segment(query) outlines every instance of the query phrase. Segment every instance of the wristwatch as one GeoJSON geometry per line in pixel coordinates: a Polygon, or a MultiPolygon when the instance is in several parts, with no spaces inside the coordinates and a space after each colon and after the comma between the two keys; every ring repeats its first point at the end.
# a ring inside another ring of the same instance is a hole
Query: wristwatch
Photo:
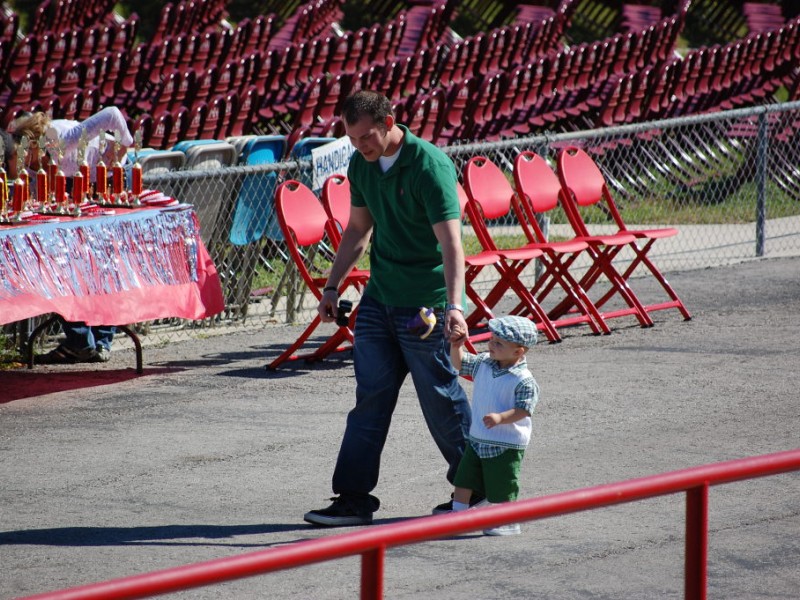
{"type": "Polygon", "coordinates": [[[452,310],[456,310],[461,312],[463,315],[464,311],[464,307],[462,305],[458,304],[446,304],[445,308],[445,312],[448,312],[452,310]]]}

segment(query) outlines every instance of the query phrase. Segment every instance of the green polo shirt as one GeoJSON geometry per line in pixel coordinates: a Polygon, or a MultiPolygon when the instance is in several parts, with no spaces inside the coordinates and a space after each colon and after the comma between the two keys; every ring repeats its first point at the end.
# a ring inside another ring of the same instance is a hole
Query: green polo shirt
{"type": "Polygon", "coordinates": [[[348,171],[352,206],[368,208],[374,222],[370,254],[370,277],[366,293],[384,304],[403,307],[440,306],[446,303],[446,288],[441,248],[432,229],[433,224],[452,219],[460,219],[460,207],[456,189],[457,175],[454,165],[447,155],[434,145],[413,135],[406,127],[400,126],[405,133],[399,158],[387,172],[383,173],[378,162],[368,162],[357,151],[350,162],[348,171]]]}

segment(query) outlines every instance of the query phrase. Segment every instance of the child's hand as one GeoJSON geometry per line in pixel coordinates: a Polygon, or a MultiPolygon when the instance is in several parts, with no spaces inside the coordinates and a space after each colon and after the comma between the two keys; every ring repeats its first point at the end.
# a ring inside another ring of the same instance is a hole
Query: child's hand
{"type": "Polygon", "coordinates": [[[502,418],[500,414],[496,413],[489,413],[483,417],[483,422],[487,429],[490,429],[502,422],[502,418]]]}
{"type": "Polygon", "coordinates": [[[459,324],[454,324],[451,330],[449,340],[451,344],[460,345],[465,344],[467,337],[467,332],[466,328],[459,324]]]}

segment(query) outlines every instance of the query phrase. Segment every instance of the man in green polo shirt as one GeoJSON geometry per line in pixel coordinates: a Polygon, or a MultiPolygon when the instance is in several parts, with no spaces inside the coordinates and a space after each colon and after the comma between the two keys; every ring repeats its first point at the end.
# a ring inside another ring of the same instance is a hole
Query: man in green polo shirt
{"type": "Polygon", "coordinates": [[[378,483],[381,454],[404,377],[411,373],[426,423],[448,465],[447,478],[451,484],[463,452],[471,421],[470,407],[449,358],[449,335],[454,328],[466,330],[462,304],[464,300],[464,256],[461,241],[460,208],[456,190],[457,176],[453,163],[438,147],[417,137],[395,121],[388,98],[372,91],[360,91],[347,98],[342,110],[346,133],[356,150],[348,169],[351,193],[351,214],[318,308],[323,322],[333,321],[338,307],[338,285],[370,247],[370,280],[359,304],[355,327],[354,361],[356,381],[356,406],[350,411],[332,482],[335,497],[330,507],[305,513],[305,520],[316,525],[332,526],[369,524],[380,503],[371,493],[378,483]],[[432,334],[423,339],[405,326],[422,306],[435,308],[438,322],[432,334]]]}

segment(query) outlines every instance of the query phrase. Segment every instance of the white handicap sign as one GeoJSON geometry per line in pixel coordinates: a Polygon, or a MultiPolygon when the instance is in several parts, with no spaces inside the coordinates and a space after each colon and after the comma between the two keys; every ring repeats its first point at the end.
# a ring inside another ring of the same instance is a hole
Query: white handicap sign
{"type": "Polygon", "coordinates": [[[326,179],[332,175],[337,174],[346,175],[348,166],[351,158],[355,150],[348,137],[345,136],[335,141],[318,147],[311,150],[311,160],[313,173],[312,184],[312,188],[316,191],[321,189],[326,179]]]}

